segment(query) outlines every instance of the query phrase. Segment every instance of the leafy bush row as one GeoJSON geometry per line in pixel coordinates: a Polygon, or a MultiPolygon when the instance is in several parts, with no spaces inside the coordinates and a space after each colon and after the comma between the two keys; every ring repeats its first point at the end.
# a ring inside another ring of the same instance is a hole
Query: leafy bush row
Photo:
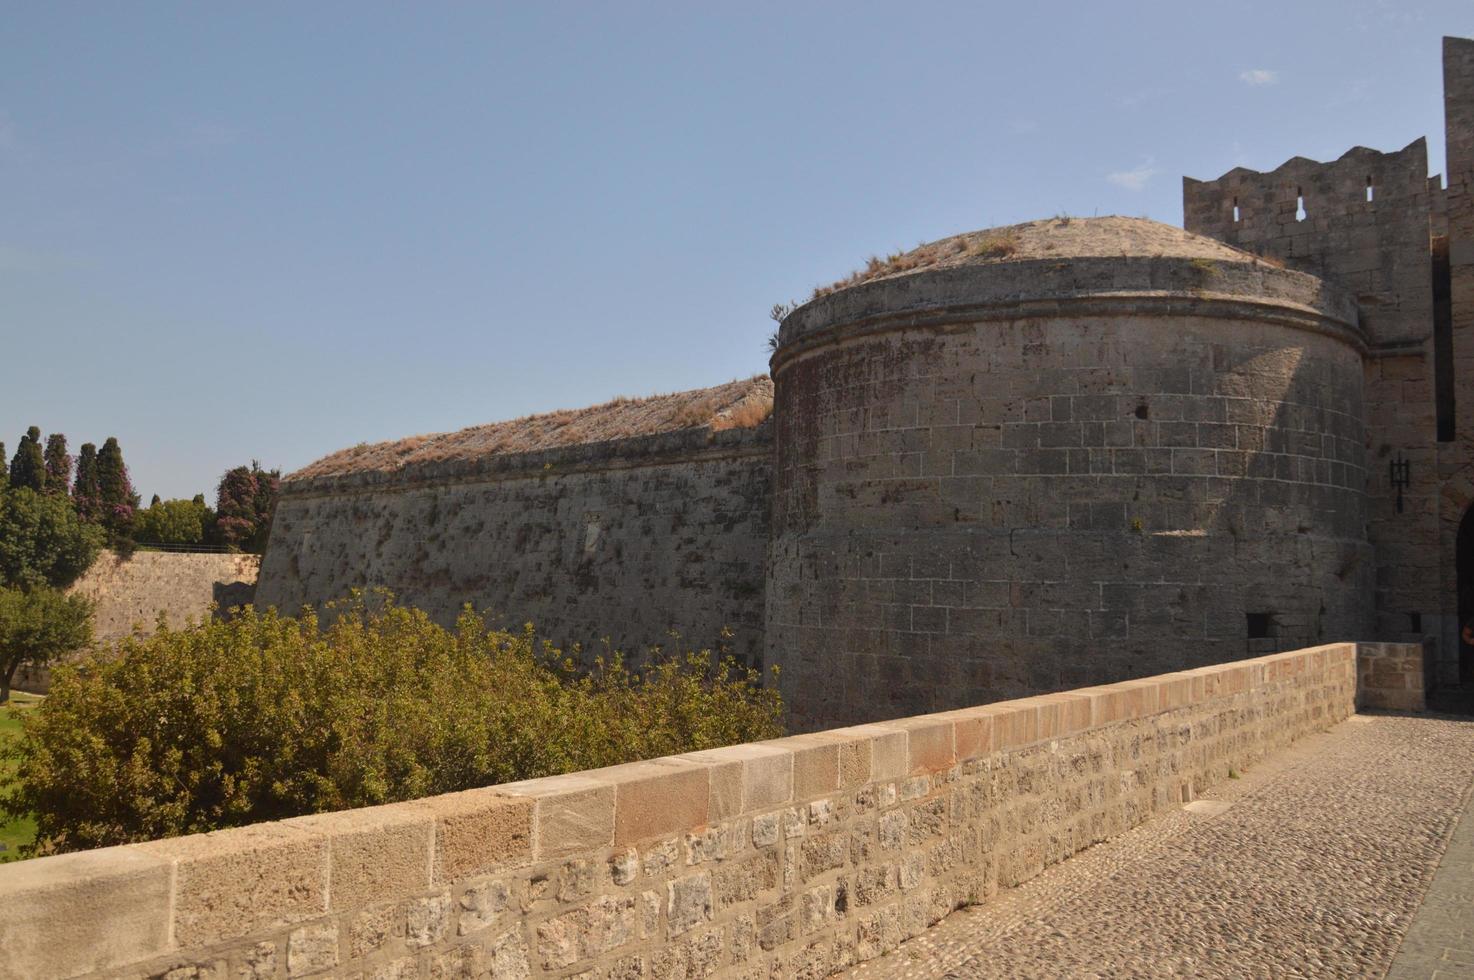
{"type": "Polygon", "coordinates": [[[26,719],[23,737],[2,753],[16,769],[0,786],[0,806],[13,814],[30,813],[38,820],[38,853],[72,850],[198,832],[303,814],[371,805],[781,735],[781,704],[775,687],[763,687],[757,674],[707,653],[660,658],[637,670],[616,656],[584,669],[526,632],[489,630],[481,617],[467,611],[451,631],[384,595],[371,595],[296,618],[247,609],[239,618],[129,639],[115,655],[57,669],[48,701],[26,719]]]}

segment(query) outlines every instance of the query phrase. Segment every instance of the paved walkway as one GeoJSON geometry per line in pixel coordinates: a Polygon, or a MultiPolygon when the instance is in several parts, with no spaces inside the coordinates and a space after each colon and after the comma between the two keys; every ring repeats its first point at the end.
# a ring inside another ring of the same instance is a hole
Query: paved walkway
{"type": "Polygon", "coordinates": [[[1465,809],[1421,906],[1418,910],[1388,973],[1388,980],[1422,980],[1432,978],[1474,977],[1474,798],[1465,809]]]}
{"type": "Polygon", "coordinates": [[[1474,719],[1360,714],[1323,735],[1309,737],[1216,789],[1209,798],[1163,815],[1115,840],[1090,849],[982,906],[959,911],[898,950],[845,974],[848,978],[1101,977],[1382,977],[1472,977],[1467,951],[1474,931],[1474,821],[1468,797],[1474,778],[1474,719]]]}

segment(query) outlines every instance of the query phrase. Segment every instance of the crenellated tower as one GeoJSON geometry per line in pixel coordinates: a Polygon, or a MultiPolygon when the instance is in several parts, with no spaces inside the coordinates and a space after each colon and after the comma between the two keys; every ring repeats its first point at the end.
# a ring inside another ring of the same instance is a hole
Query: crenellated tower
{"type": "Polygon", "coordinates": [[[1445,92],[1449,185],[1428,174],[1426,141],[1420,138],[1399,151],[1384,153],[1358,146],[1326,164],[1297,156],[1268,173],[1236,168],[1213,181],[1184,178],[1184,227],[1342,286],[1355,298],[1366,341],[1364,385],[1367,417],[1368,537],[1375,549],[1376,630],[1382,639],[1419,640],[1435,648],[1435,680],[1447,685],[1474,681],[1473,649],[1459,641],[1459,625],[1474,616],[1474,530],[1464,529],[1464,567],[1460,575],[1460,529],[1473,498],[1474,392],[1469,392],[1474,356],[1474,153],[1474,40],[1444,39],[1445,92]]]}

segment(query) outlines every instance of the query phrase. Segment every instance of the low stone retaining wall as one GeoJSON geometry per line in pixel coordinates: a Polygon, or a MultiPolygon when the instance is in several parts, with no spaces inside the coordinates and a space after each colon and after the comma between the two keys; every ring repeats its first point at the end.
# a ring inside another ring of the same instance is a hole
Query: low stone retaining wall
{"type": "Polygon", "coordinates": [[[1358,707],[1406,711],[1426,711],[1425,679],[1429,665],[1422,646],[1415,644],[1383,643],[1360,643],[1358,647],[1358,707]]]}
{"type": "MultiPolygon", "coordinates": [[[[252,602],[261,559],[257,555],[137,551],[126,557],[110,550],[102,552],[89,570],[67,591],[93,601],[93,646],[110,647],[139,629],[145,636],[154,633],[160,613],[175,627],[210,617],[212,603],[222,610],[252,602]]],[[[26,666],[19,670],[14,682],[16,689],[41,694],[48,693],[51,683],[51,668],[26,666]]],[[[86,650],[61,658],[64,662],[84,655],[86,650]]]]}
{"type": "MultiPolygon", "coordinates": [[[[482,789],[389,806],[314,816],[189,837],[59,856],[0,867],[0,976],[35,978],[85,975],[183,978],[384,977],[815,977],[893,948],[963,904],[982,900],[1201,791],[1281,746],[1349,716],[1358,704],[1358,676],[1379,685],[1405,682],[1402,672],[1359,668],[1356,644],[1336,644],[1134,681],[482,789]]],[[[1373,645],[1376,658],[1402,664],[1420,648],[1373,645]]]]}

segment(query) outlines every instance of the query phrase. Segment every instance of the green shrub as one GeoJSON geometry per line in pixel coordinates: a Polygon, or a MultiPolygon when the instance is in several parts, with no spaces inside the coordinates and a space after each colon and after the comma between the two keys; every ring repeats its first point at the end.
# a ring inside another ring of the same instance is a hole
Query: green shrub
{"type": "Polygon", "coordinates": [[[26,718],[23,737],[4,753],[15,765],[0,802],[9,813],[35,815],[38,853],[80,849],[203,831],[308,813],[365,806],[781,735],[781,705],[775,690],[761,687],[755,674],[704,653],[658,661],[638,672],[616,658],[583,672],[532,635],[492,631],[470,611],[449,631],[385,597],[361,598],[297,618],[248,610],[231,622],[212,622],[125,641],[117,655],[59,668],[46,703],[26,718]]]}
{"type": "Polygon", "coordinates": [[[150,504],[149,508],[137,511],[134,519],[133,536],[137,542],[151,544],[169,544],[190,545],[202,543],[211,512],[202,500],[171,499],[150,504]]]}

